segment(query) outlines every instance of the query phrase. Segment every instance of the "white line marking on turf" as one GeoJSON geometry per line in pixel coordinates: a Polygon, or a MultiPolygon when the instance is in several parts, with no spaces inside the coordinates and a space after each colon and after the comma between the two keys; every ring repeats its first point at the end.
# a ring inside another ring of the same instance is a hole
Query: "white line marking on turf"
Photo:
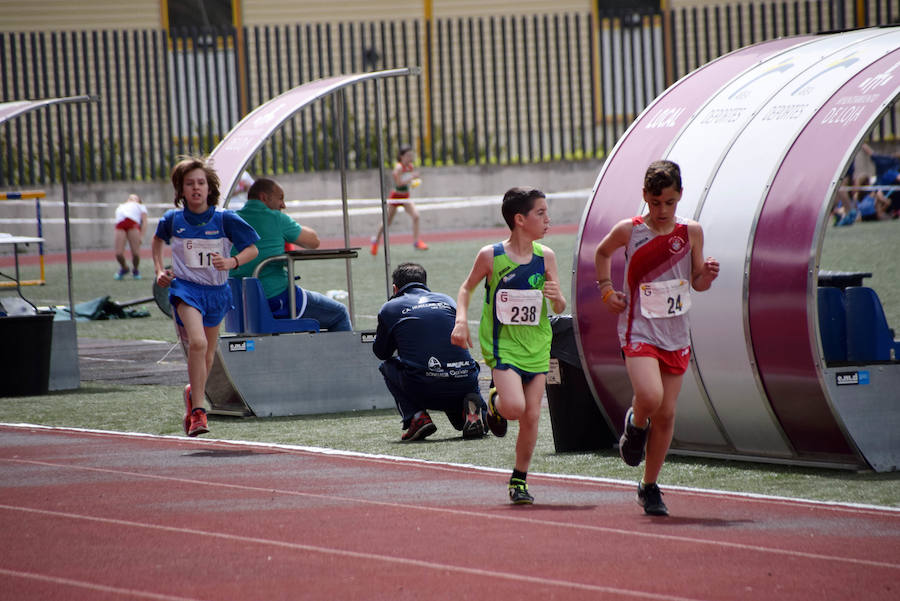
{"type": "Polygon", "coordinates": [[[8,576],[33,580],[49,583],[65,585],[80,588],[96,591],[149,599],[154,599],[166,601],[198,601],[194,598],[190,598],[153,593],[131,589],[109,586],[83,581],[30,572],[11,570],[0,568],[0,574],[4,574],[8,576]]]}
{"type": "Polygon", "coordinates": [[[73,513],[18,507],[0,504],[0,509],[23,512],[52,517],[87,521],[116,526],[138,528],[173,533],[179,536],[190,535],[197,537],[208,537],[232,542],[247,543],[331,555],[348,558],[377,561],[446,572],[451,571],[487,578],[491,580],[502,579],[518,583],[525,582],[545,586],[550,586],[665,601],[699,601],[694,598],[658,594],[577,582],[531,576],[526,574],[495,571],[382,554],[356,551],[298,543],[185,528],[168,526],[124,520],[83,515],[73,513]]]}

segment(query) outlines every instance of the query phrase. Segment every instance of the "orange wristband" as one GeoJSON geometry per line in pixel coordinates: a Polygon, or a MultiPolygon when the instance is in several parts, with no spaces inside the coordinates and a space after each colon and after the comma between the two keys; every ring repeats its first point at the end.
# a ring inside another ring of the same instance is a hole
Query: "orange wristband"
{"type": "Polygon", "coordinates": [[[606,303],[608,299],[615,291],[613,287],[610,287],[607,291],[602,297],[602,302],[606,303]]]}

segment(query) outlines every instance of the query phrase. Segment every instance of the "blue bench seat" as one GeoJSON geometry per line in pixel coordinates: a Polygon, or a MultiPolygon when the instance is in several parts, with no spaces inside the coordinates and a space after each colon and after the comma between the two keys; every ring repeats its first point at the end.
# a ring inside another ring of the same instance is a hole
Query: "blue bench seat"
{"type": "Polygon", "coordinates": [[[868,287],[849,287],[843,292],[847,313],[847,360],[853,362],[893,361],[900,359],[900,343],[895,338],[894,332],[889,326],[881,303],[875,291],[868,287]]]}
{"type": "Polygon", "coordinates": [[[257,278],[244,278],[242,281],[243,285],[244,317],[245,333],[252,334],[269,334],[303,332],[320,332],[320,326],[317,320],[306,318],[284,319],[277,319],[273,316],[261,284],[257,278]]]}

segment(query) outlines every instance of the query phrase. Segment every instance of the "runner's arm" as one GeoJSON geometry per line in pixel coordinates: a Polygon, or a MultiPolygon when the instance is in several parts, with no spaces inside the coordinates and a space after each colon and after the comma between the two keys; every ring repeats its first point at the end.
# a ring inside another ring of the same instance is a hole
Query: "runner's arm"
{"type": "Polygon", "coordinates": [[[458,293],[455,323],[451,335],[451,343],[462,348],[469,348],[473,347],[470,335],[467,316],[471,293],[479,283],[486,278],[490,278],[492,270],[493,254],[491,245],[481,249],[476,257],[472,268],[468,276],[461,286],[458,293]]]}

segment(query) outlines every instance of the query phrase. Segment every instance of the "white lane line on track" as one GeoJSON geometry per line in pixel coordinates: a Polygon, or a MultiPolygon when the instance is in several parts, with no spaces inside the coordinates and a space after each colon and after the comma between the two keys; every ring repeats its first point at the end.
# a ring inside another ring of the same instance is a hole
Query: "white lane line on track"
{"type": "MultiPolygon", "coordinates": [[[[477,514],[494,521],[501,520],[524,524],[560,528],[568,530],[577,530],[690,544],[703,545],[797,558],[900,570],[900,563],[885,562],[756,545],[684,536],[637,531],[626,529],[505,515],[488,512],[482,512],[357,498],[326,494],[217,482],[192,478],[181,478],[121,470],[81,466],[44,461],[6,458],[0,458],[0,461],[44,466],[65,469],[122,475],[146,479],[215,487],[268,494],[276,493],[291,496],[392,508],[455,515],[470,519],[477,514]]],[[[18,509],[14,506],[0,505],[1,508],[18,509]]],[[[24,512],[30,509],[21,508],[24,512]]]]}
{"type": "Polygon", "coordinates": [[[131,589],[110,586],[84,581],[31,572],[11,570],[0,568],[0,574],[12,577],[40,581],[40,582],[63,585],[100,592],[117,594],[132,597],[165,601],[199,601],[194,598],[166,595],[131,589]]]}
{"type": "MultiPolygon", "coordinates": [[[[163,441],[175,441],[183,444],[232,446],[306,453],[355,459],[408,464],[425,469],[440,469],[469,470],[508,474],[510,469],[432,461],[414,458],[290,444],[204,438],[187,438],[183,436],[163,435],[82,428],[50,426],[36,424],[0,422],[0,427],[8,427],[16,429],[31,429],[63,433],[86,434],[94,436],[114,438],[130,438],[163,441]]],[[[702,496],[721,496],[740,501],[759,502],[790,506],[809,505],[822,510],[865,515],[900,514],[900,507],[896,507],[785,497],[755,493],[728,491],[671,485],[667,485],[664,489],[702,496]]],[[[587,476],[531,472],[530,476],[590,485],[603,484],[621,486],[633,491],[636,481],[587,476]]]]}
{"type": "MultiPolygon", "coordinates": [[[[353,559],[377,561],[444,572],[451,571],[495,580],[502,579],[518,583],[525,582],[543,586],[550,586],[663,601],[700,601],[699,599],[672,595],[666,595],[570,581],[538,577],[525,574],[495,571],[374,553],[361,552],[313,545],[199,530],[84,515],[72,513],[11,506],[0,504],[0,509],[30,513],[49,517],[80,520],[100,523],[106,525],[137,528],[201,537],[301,551],[317,553],[353,559]]],[[[166,599],[171,597],[156,597],[166,599]]]]}

